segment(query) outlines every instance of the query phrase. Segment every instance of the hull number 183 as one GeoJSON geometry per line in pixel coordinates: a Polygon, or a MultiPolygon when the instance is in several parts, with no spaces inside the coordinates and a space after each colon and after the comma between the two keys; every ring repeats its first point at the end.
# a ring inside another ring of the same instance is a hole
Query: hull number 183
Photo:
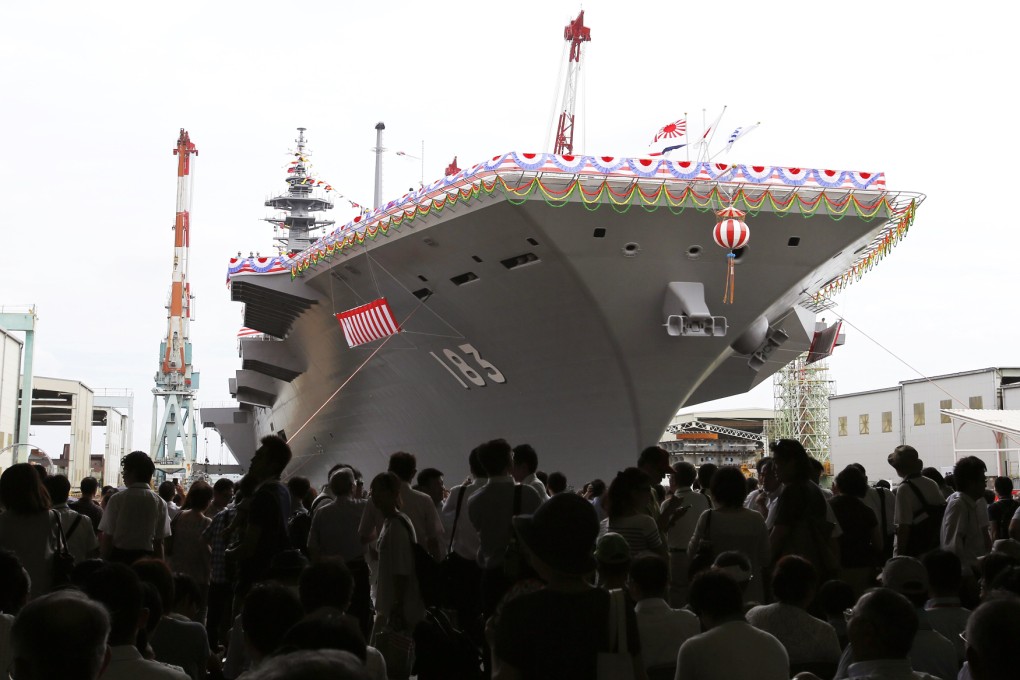
{"type": "Polygon", "coordinates": [[[485,387],[488,382],[499,384],[506,384],[506,377],[492,363],[482,358],[476,349],[471,344],[462,344],[457,348],[462,353],[468,356],[477,367],[470,365],[467,359],[451,349],[442,349],[443,359],[434,352],[430,352],[431,356],[444,367],[459,384],[466,389],[470,389],[470,386],[485,387]]]}

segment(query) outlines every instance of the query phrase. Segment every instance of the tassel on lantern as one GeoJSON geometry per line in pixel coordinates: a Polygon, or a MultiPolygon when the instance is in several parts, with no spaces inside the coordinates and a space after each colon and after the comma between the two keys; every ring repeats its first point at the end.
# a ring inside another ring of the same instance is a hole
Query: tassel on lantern
{"type": "Polygon", "coordinates": [[[735,265],[736,255],[734,251],[745,246],[749,240],[749,228],[742,220],[746,213],[732,206],[729,206],[717,212],[721,220],[717,223],[713,232],[714,240],[719,246],[731,250],[727,255],[728,263],[726,281],[724,290],[723,303],[730,304],[734,303],[735,283],[735,265]]]}

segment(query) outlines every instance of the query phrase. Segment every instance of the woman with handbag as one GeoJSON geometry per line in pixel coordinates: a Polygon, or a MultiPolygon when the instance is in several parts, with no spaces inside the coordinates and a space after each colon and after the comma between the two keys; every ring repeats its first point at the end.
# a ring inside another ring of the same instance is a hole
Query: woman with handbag
{"type": "Polygon", "coordinates": [[[711,491],[717,507],[703,512],[698,521],[688,547],[692,569],[707,567],[721,552],[738,551],[748,558],[752,567],[751,574],[752,578],[744,594],[746,602],[765,603],[769,556],[769,538],[764,519],[760,512],[742,507],[747,494],[746,479],[738,468],[724,467],[717,470],[712,478],[711,491]]]}
{"type": "Polygon", "coordinates": [[[378,560],[376,606],[377,612],[373,645],[383,653],[390,678],[408,677],[412,655],[412,635],[416,625],[425,618],[425,606],[420,594],[415,568],[415,546],[417,541],[410,519],[400,511],[400,480],[392,471],[376,475],[371,484],[371,501],[385,518],[378,540],[378,560]]]}
{"type": "Polygon", "coordinates": [[[54,580],[54,570],[59,566],[55,559],[63,545],[63,554],[67,554],[66,542],[62,542],[59,516],[51,510],[50,499],[34,466],[27,463],[18,463],[5,470],[0,478],[0,499],[6,511],[0,517],[0,548],[5,548],[15,553],[29,575],[31,582],[30,599],[48,593],[54,580]]]}

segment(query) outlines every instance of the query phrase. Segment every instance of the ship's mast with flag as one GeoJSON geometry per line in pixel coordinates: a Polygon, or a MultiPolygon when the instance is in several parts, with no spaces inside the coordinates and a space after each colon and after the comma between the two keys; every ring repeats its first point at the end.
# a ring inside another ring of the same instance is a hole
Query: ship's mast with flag
{"type": "Polygon", "coordinates": [[[265,205],[281,211],[286,214],[267,218],[264,220],[274,225],[275,238],[286,255],[300,252],[311,246],[318,239],[312,233],[334,224],[333,220],[319,220],[314,213],[334,208],[333,202],[313,190],[322,183],[310,176],[310,153],[307,149],[304,134],[306,128],[298,127],[299,137],[295,140],[296,148],[288,165],[286,181],[288,185],[287,193],[266,200],[265,205]]]}
{"type": "Polygon", "coordinates": [[[190,242],[191,183],[191,157],[199,152],[191,141],[188,132],[182,128],[174,152],[178,160],[177,201],[174,228],[174,252],[170,291],[167,303],[167,333],[160,345],[160,358],[153,391],[152,437],[150,450],[158,468],[164,472],[179,471],[188,476],[197,454],[196,413],[193,400],[199,384],[199,373],[193,371],[189,324],[193,316],[193,300],[188,273],[190,242]],[[159,407],[162,400],[164,413],[159,417],[159,407]]]}

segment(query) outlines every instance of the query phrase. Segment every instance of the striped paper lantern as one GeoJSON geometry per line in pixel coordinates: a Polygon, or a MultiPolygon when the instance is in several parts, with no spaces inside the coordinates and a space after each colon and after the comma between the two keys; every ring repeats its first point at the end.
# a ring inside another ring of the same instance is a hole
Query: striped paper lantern
{"type": "Polygon", "coordinates": [[[733,250],[743,247],[749,242],[749,228],[744,222],[734,217],[723,219],[716,224],[713,233],[714,240],[721,247],[726,249],[733,250]]]}

